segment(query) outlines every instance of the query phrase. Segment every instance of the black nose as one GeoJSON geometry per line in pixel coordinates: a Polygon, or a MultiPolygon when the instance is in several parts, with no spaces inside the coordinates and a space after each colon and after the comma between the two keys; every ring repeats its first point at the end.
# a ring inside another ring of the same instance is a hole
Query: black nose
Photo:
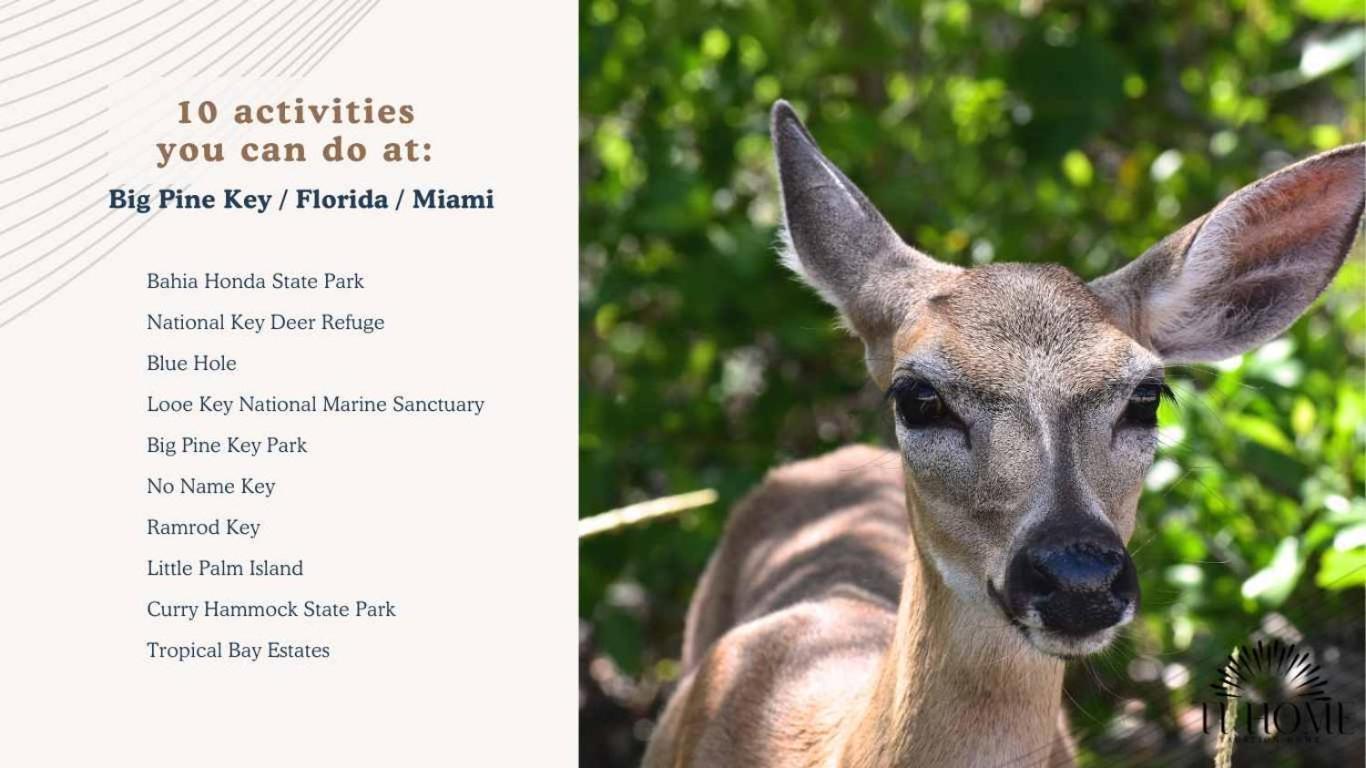
{"type": "Polygon", "coordinates": [[[1132,561],[1117,538],[1110,534],[1098,536],[1055,536],[1025,545],[1013,558],[1006,575],[1006,594],[1009,608],[1017,618],[1027,617],[1032,608],[1046,629],[1074,637],[1084,637],[1117,624],[1131,606],[1136,608],[1138,585],[1132,561]]]}

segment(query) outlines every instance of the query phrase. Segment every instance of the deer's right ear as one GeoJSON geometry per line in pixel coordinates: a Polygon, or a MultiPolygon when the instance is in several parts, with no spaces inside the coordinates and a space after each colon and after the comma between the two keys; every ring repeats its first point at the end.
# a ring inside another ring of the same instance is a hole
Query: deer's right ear
{"type": "Polygon", "coordinates": [[[1290,166],[1232,194],[1207,214],[1159,243],[1124,268],[1090,283],[1116,324],[1171,363],[1208,362],[1234,356],[1286,330],[1327,286],[1344,260],[1356,236],[1366,200],[1366,145],[1358,144],[1330,151],[1290,166]]]}
{"type": "Polygon", "coordinates": [[[771,132],[779,173],[784,212],[786,250],[782,261],[839,310],[846,323],[868,343],[894,332],[905,308],[904,287],[912,283],[912,271],[949,269],[906,245],[862,192],[822,153],[788,102],[778,101],[772,109],[771,132]]]}

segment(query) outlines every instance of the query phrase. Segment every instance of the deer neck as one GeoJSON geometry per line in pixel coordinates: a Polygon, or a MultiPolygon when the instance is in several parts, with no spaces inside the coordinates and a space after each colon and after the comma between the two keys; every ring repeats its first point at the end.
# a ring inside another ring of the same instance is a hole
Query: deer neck
{"type": "Polygon", "coordinates": [[[1044,764],[1057,733],[1064,663],[1039,653],[1003,621],[958,599],[912,542],[901,593],[894,639],[866,696],[864,710],[854,718],[838,753],[840,768],[870,768],[874,766],[955,766],[1012,764],[1013,759],[1029,765],[1044,764]]]}

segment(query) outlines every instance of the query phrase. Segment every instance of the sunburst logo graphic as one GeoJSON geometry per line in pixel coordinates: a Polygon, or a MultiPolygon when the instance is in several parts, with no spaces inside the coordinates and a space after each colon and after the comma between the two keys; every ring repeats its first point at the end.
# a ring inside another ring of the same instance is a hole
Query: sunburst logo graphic
{"type": "Polygon", "coordinates": [[[1320,665],[1314,663],[1309,651],[1300,651],[1296,644],[1287,645],[1277,638],[1268,643],[1259,640],[1254,647],[1240,646],[1236,654],[1231,654],[1220,670],[1220,680],[1211,684],[1218,697],[1225,699],[1247,699],[1258,702],[1329,701],[1320,665]]]}
{"type": "Polygon", "coordinates": [[[1316,741],[1325,736],[1347,735],[1349,722],[1344,705],[1328,696],[1322,670],[1309,651],[1276,639],[1238,647],[1217,670],[1215,682],[1209,684],[1217,701],[1203,703],[1203,732],[1230,735],[1237,741],[1286,743],[1316,741]]]}

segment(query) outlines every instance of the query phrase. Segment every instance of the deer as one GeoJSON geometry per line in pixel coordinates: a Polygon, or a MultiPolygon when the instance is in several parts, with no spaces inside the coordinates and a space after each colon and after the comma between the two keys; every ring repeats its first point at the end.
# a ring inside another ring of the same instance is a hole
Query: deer
{"type": "Polygon", "coordinates": [[[1244,187],[1118,269],[1089,283],[1057,264],[997,263],[965,268],[939,261],[907,244],[852,181],[824,155],[792,107],[779,100],[769,120],[782,202],[781,260],[835,309],[843,325],[862,341],[869,378],[887,397],[896,449],[852,446],[772,470],[734,509],[696,588],[686,616],[680,680],[650,736],[644,768],[916,768],[1074,766],[1077,754],[1061,701],[1065,664],[1105,649],[1139,609],[1139,585],[1127,545],[1134,531],[1139,496],[1157,445],[1157,409],[1169,392],[1165,367],[1225,360],[1283,333],[1325,289],[1355,243],[1366,199],[1366,144],[1346,146],[1305,159],[1244,187]]]}

